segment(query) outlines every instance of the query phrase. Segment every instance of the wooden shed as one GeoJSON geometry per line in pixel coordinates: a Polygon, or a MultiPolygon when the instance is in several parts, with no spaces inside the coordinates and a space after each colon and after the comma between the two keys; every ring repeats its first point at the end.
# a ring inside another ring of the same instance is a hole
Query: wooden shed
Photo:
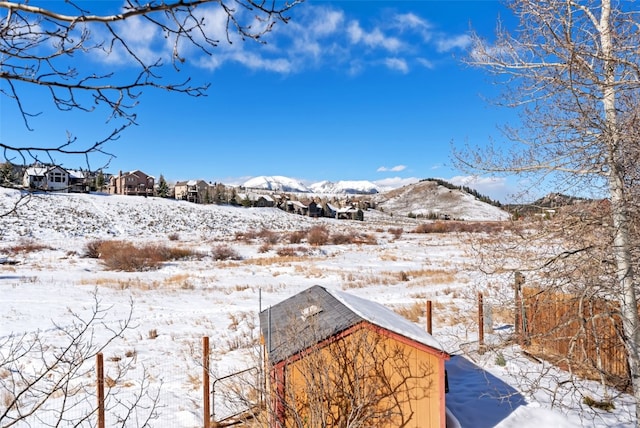
{"type": "Polygon", "coordinates": [[[260,321],[268,379],[270,427],[293,427],[302,419],[308,427],[325,426],[444,428],[446,424],[445,395],[445,362],[450,356],[435,339],[423,329],[382,305],[338,290],[334,290],[316,285],[297,294],[260,313],[260,321]]]}

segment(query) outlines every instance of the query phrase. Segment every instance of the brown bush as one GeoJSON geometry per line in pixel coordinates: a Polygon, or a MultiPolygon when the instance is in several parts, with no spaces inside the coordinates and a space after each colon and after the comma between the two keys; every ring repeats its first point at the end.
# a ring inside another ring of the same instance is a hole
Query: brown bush
{"type": "Polygon", "coordinates": [[[336,245],[349,244],[353,243],[354,241],[354,236],[349,234],[341,233],[338,233],[331,235],[331,242],[336,245]]]}
{"type": "Polygon", "coordinates": [[[259,232],[258,236],[265,242],[272,245],[278,243],[280,239],[279,235],[275,232],[268,229],[263,229],[259,232]]]}
{"type": "Polygon", "coordinates": [[[261,253],[265,253],[271,250],[272,246],[270,243],[264,243],[259,247],[258,252],[261,253]]]}
{"type": "Polygon", "coordinates": [[[429,223],[424,223],[419,225],[414,229],[413,233],[450,233],[455,232],[478,233],[489,233],[491,234],[503,232],[505,230],[506,222],[475,222],[453,221],[436,221],[429,223]]]}
{"type": "Polygon", "coordinates": [[[235,250],[230,247],[226,245],[218,245],[212,249],[212,256],[214,260],[241,260],[240,256],[235,250]]]}
{"type": "Polygon", "coordinates": [[[281,257],[294,257],[299,256],[306,255],[310,252],[308,248],[301,246],[296,247],[282,247],[277,250],[277,255],[281,257]]]}
{"type": "Polygon", "coordinates": [[[403,233],[404,232],[403,228],[399,227],[400,228],[389,228],[388,231],[395,239],[399,239],[403,233]]]}
{"type": "Polygon", "coordinates": [[[327,244],[329,240],[329,232],[325,226],[313,226],[307,233],[307,242],[311,245],[318,246],[327,244]]]}
{"type": "Polygon", "coordinates": [[[85,246],[85,256],[89,258],[100,258],[100,246],[105,242],[102,240],[93,240],[88,242],[87,242],[85,246]]]}
{"type": "Polygon", "coordinates": [[[168,235],[168,239],[171,241],[178,241],[179,239],[179,234],[174,232],[175,233],[171,233],[168,235]]]}
{"type": "Polygon", "coordinates": [[[93,241],[87,244],[87,255],[90,252],[100,258],[101,262],[110,270],[135,271],[144,271],[158,268],[162,262],[183,259],[199,255],[190,250],[178,248],[174,248],[158,245],[151,245],[137,246],[129,242],[113,240],[115,241],[93,241]]]}
{"type": "Polygon", "coordinates": [[[8,252],[13,254],[20,253],[27,253],[39,251],[43,250],[52,249],[51,247],[42,244],[32,240],[24,239],[26,240],[22,240],[17,244],[12,246],[7,249],[8,252]]]}
{"type": "Polygon", "coordinates": [[[303,231],[295,231],[290,233],[288,239],[290,244],[298,244],[302,242],[305,238],[307,234],[307,232],[303,231]]]}

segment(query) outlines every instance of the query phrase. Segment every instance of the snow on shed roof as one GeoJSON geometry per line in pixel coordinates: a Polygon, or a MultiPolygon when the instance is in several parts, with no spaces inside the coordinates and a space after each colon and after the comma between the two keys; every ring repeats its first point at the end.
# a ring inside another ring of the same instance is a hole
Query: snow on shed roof
{"type": "Polygon", "coordinates": [[[355,313],[364,319],[378,326],[401,335],[438,350],[444,351],[443,347],[433,336],[426,332],[423,328],[401,316],[384,305],[337,290],[326,289],[326,291],[332,295],[355,313]]]}
{"type": "Polygon", "coordinates": [[[313,345],[338,334],[364,321],[437,350],[446,352],[441,344],[423,329],[383,305],[339,291],[315,285],[265,310],[260,313],[260,325],[270,359],[275,363],[283,360],[313,345]]]}

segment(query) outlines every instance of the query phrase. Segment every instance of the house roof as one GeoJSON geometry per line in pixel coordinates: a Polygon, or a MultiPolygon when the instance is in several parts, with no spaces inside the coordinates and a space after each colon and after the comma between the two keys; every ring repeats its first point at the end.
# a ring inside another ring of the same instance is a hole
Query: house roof
{"type": "Polygon", "coordinates": [[[65,172],[67,172],[64,168],[57,166],[32,166],[34,167],[30,167],[25,170],[25,174],[29,176],[43,176],[47,174],[47,173],[51,171],[58,170],[65,172]]]}
{"type": "Polygon", "coordinates": [[[313,345],[338,334],[362,322],[367,322],[418,343],[440,351],[445,352],[441,344],[423,329],[382,305],[344,292],[315,285],[261,312],[260,317],[261,330],[271,361],[277,363],[313,345]]]}

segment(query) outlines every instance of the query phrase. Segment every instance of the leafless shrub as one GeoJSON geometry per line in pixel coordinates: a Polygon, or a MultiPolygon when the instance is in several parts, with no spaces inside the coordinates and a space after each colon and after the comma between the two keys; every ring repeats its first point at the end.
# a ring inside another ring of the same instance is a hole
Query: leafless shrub
{"type": "Polygon", "coordinates": [[[232,248],[226,245],[217,245],[212,250],[212,258],[215,260],[241,260],[241,256],[232,248]]]}
{"type": "Polygon", "coordinates": [[[52,248],[43,244],[39,243],[34,240],[28,239],[23,239],[17,244],[7,248],[7,252],[11,254],[24,253],[28,253],[52,249],[52,248]]]}
{"type": "Polygon", "coordinates": [[[326,245],[329,241],[329,232],[325,226],[313,226],[307,233],[307,242],[311,245],[318,246],[322,245],[326,245]]]}
{"type": "Polygon", "coordinates": [[[183,259],[199,255],[190,250],[157,245],[136,246],[131,243],[123,241],[103,241],[98,243],[91,243],[91,251],[98,254],[101,261],[107,268],[112,270],[133,271],[144,271],[158,268],[161,263],[166,261],[183,259]]]}
{"type": "Polygon", "coordinates": [[[88,242],[87,242],[85,246],[85,256],[89,258],[100,258],[100,246],[106,241],[100,240],[93,240],[88,242]]]}
{"type": "Polygon", "coordinates": [[[174,232],[175,233],[171,233],[167,236],[170,241],[177,241],[181,238],[179,238],[179,234],[174,232]]]}
{"type": "Polygon", "coordinates": [[[302,242],[305,238],[308,232],[304,231],[294,231],[290,233],[288,237],[289,243],[294,244],[298,244],[302,242]]]}
{"type": "Polygon", "coordinates": [[[279,234],[271,230],[264,228],[258,233],[258,235],[265,243],[273,245],[278,243],[280,239],[279,234]]]}
{"type": "Polygon", "coordinates": [[[354,242],[354,236],[349,234],[343,233],[338,233],[331,235],[331,243],[337,245],[339,245],[350,244],[354,242]]]}
{"type": "Polygon", "coordinates": [[[434,221],[436,222],[423,223],[417,226],[413,231],[415,233],[468,233],[483,233],[494,234],[503,232],[507,223],[505,222],[475,222],[453,221],[434,221]]]}
{"type": "MultiPolygon", "coordinates": [[[[49,342],[43,333],[26,333],[20,336],[10,335],[0,339],[0,387],[1,395],[0,418],[3,427],[16,426],[83,426],[93,419],[96,413],[94,363],[98,354],[103,353],[112,342],[123,337],[131,328],[133,305],[126,317],[114,329],[103,324],[108,312],[94,293],[94,305],[84,314],[73,312],[64,325],[55,325],[55,329],[63,333],[55,338],[55,342],[49,342]],[[101,343],[97,341],[96,331],[105,328],[108,333],[101,343]]],[[[130,381],[125,381],[133,369],[134,359],[124,361],[121,357],[113,356],[107,360],[110,366],[109,375],[105,381],[105,407],[109,409],[110,414],[124,426],[149,426],[151,419],[157,417],[158,394],[150,391],[148,375],[144,369],[136,392],[132,390],[130,381]],[[126,400],[121,397],[121,393],[126,395],[126,400]]]]}
{"type": "Polygon", "coordinates": [[[157,329],[150,329],[148,333],[148,338],[154,340],[152,339],[156,339],[158,337],[158,333],[157,329]]]}
{"type": "Polygon", "coordinates": [[[399,227],[397,228],[389,228],[388,231],[394,238],[395,239],[399,239],[403,233],[404,232],[403,228],[399,227]]]}
{"type": "Polygon", "coordinates": [[[264,243],[259,247],[258,252],[261,253],[266,253],[270,251],[272,247],[272,245],[268,243],[264,243]]]}

